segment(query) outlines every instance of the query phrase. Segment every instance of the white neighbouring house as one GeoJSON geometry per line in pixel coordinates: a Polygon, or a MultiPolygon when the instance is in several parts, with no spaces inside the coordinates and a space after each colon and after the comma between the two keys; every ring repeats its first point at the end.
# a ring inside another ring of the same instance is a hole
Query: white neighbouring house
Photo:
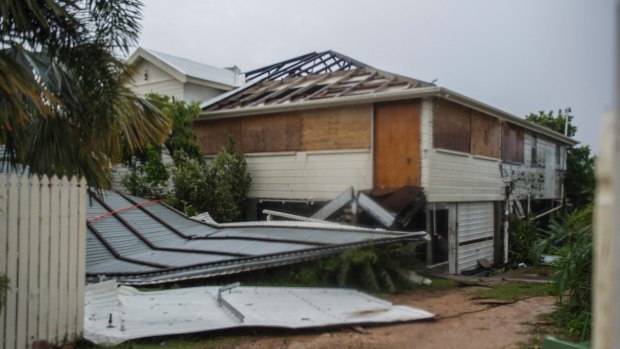
{"type": "Polygon", "coordinates": [[[149,93],[156,93],[170,96],[177,100],[183,100],[187,102],[202,102],[220,94],[245,84],[244,76],[237,67],[227,68],[220,68],[140,47],[129,56],[126,61],[133,71],[131,80],[127,84],[132,91],[139,95],[145,95],[149,93]]]}
{"type": "MultiPolygon", "coordinates": [[[[131,78],[127,81],[126,86],[139,96],[144,96],[150,93],[155,93],[168,96],[176,100],[201,103],[214,97],[243,85],[245,81],[244,74],[235,66],[228,68],[220,68],[164,53],[139,47],[125,60],[131,71],[131,78]]],[[[112,170],[112,189],[124,191],[121,181],[123,176],[127,173],[128,169],[123,166],[115,166],[112,170]]],[[[165,162],[172,161],[166,151],[163,155],[165,162]]]]}

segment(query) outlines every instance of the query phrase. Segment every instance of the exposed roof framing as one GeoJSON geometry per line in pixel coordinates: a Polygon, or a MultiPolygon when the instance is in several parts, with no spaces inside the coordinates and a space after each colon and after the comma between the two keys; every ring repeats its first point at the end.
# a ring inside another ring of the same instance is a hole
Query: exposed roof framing
{"type": "Polygon", "coordinates": [[[382,71],[337,52],[329,50],[321,52],[312,52],[307,54],[247,72],[246,77],[247,84],[243,86],[208,101],[201,106],[205,112],[244,109],[272,105],[279,105],[310,100],[336,98],[348,96],[369,94],[432,86],[432,84],[382,71]]]}
{"type": "Polygon", "coordinates": [[[350,70],[358,68],[370,68],[370,66],[334,51],[329,50],[321,52],[313,52],[277,63],[261,68],[246,72],[246,81],[261,80],[280,80],[292,77],[321,74],[345,70],[350,70]]]}
{"type": "MultiPolygon", "coordinates": [[[[387,73],[368,66],[352,68],[311,75],[290,75],[283,79],[264,78],[259,82],[255,82],[250,86],[238,89],[237,93],[221,100],[213,102],[210,106],[204,106],[204,111],[217,111],[256,107],[322,99],[329,99],[349,96],[371,94],[379,92],[391,92],[430,86],[431,84],[418,80],[387,73]]],[[[276,77],[286,72],[274,73],[276,77]]]]}

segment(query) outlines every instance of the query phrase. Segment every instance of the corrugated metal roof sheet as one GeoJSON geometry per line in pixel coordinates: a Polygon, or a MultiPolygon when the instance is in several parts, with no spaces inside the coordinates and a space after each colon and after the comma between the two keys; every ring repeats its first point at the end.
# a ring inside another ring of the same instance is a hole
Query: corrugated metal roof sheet
{"type": "Polygon", "coordinates": [[[161,203],[106,191],[102,199],[91,192],[92,199],[87,214],[87,275],[91,280],[102,277],[113,278],[128,284],[151,284],[191,278],[199,278],[245,271],[313,259],[353,246],[384,243],[407,239],[424,239],[428,235],[424,232],[396,232],[377,229],[368,229],[329,223],[299,222],[255,222],[226,224],[206,223],[191,219],[161,203]]]}
{"type": "Polygon", "coordinates": [[[84,337],[99,345],[114,345],[130,339],[243,327],[308,328],[350,324],[399,322],[427,319],[435,315],[426,311],[406,306],[396,306],[391,303],[354,290],[346,289],[254,287],[235,287],[222,292],[220,287],[198,287],[146,292],[141,292],[131,287],[119,287],[112,281],[87,286],[84,318],[84,337]],[[218,295],[221,291],[221,302],[218,295]]]}
{"type": "Polygon", "coordinates": [[[240,80],[237,73],[229,69],[216,67],[194,61],[187,59],[148,49],[143,49],[146,51],[155,56],[164,62],[177,70],[187,76],[209,81],[220,83],[231,86],[239,86],[240,80]]]}

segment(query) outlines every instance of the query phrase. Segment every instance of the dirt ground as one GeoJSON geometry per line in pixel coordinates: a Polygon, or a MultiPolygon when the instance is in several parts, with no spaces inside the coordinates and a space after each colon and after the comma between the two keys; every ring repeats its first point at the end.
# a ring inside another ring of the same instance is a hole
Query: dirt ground
{"type": "Polygon", "coordinates": [[[364,328],[359,331],[348,328],[327,330],[310,334],[297,334],[290,332],[284,332],[278,335],[260,336],[236,343],[230,348],[243,349],[275,348],[302,349],[335,348],[341,349],[352,348],[458,348],[462,349],[475,348],[524,348],[527,341],[532,335],[532,329],[541,326],[537,315],[553,312],[555,300],[551,297],[537,297],[524,299],[511,304],[482,304],[472,296],[473,287],[465,287],[442,290],[417,290],[387,298],[394,303],[418,307],[436,314],[436,320],[364,328]]]}

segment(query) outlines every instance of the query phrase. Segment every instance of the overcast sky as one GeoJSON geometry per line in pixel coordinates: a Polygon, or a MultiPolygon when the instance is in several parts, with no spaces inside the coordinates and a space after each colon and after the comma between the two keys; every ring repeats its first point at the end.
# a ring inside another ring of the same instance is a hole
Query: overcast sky
{"type": "Polygon", "coordinates": [[[614,0],[447,0],[417,1],[315,0],[309,1],[275,0],[248,1],[166,0],[144,0],[140,46],[220,67],[236,65],[245,71],[314,51],[332,49],[380,69],[428,81],[438,79],[437,84],[522,117],[531,112],[571,107],[578,130],[576,138],[596,150],[602,112],[612,107],[613,100],[614,24],[614,0]]]}

